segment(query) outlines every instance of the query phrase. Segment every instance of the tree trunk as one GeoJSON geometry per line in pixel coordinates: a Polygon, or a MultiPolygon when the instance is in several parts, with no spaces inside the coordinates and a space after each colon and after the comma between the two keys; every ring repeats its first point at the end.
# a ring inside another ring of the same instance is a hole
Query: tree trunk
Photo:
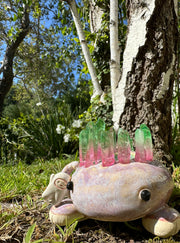
{"type": "Polygon", "coordinates": [[[27,6],[24,5],[24,11],[23,15],[22,20],[20,31],[15,39],[16,40],[11,41],[7,40],[7,46],[4,58],[3,63],[0,69],[0,75],[2,72],[2,77],[0,80],[0,116],[2,115],[4,99],[5,99],[6,95],[9,91],[13,83],[14,74],[13,73],[13,61],[15,54],[16,51],[19,46],[28,33],[29,31],[29,14],[27,10],[27,6]]]}
{"type": "Polygon", "coordinates": [[[174,6],[174,0],[149,0],[145,1],[133,0],[127,0],[128,26],[128,33],[126,47],[124,53],[123,67],[121,79],[116,90],[115,98],[114,115],[113,119],[116,126],[119,125],[133,134],[136,129],[140,124],[144,123],[150,128],[153,135],[154,150],[155,158],[165,162],[170,162],[170,150],[172,129],[171,122],[171,111],[174,76],[174,70],[176,61],[177,43],[178,32],[177,27],[177,17],[174,6]]]}

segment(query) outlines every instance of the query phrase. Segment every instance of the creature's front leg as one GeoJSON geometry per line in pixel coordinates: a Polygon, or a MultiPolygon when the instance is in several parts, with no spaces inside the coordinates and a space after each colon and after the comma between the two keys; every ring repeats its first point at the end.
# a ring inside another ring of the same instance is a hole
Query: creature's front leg
{"type": "Polygon", "coordinates": [[[142,219],[143,226],[150,232],[153,234],[164,238],[177,234],[180,229],[180,215],[178,211],[165,205],[165,206],[161,208],[161,209],[150,215],[148,215],[142,219]]]}

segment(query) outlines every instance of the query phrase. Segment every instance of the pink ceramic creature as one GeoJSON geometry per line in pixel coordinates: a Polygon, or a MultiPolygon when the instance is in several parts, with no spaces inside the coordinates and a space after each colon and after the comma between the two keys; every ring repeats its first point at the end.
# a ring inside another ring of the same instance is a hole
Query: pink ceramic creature
{"type": "Polygon", "coordinates": [[[118,163],[104,168],[101,163],[91,166],[87,168],[79,167],[79,163],[76,161],[67,165],[60,173],[51,176],[50,182],[42,197],[46,199],[50,199],[54,204],[49,211],[50,219],[54,224],[65,225],[71,222],[75,219],[85,219],[90,218],[105,221],[119,221],[117,222],[129,221],[141,218],[144,226],[147,230],[156,235],[162,237],[167,237],[176,234],[180,228],[180,215],[175,209],[171,208],[166,204],[170,198],[173,188],[173,182],[170,173],[161,165],[154,161],[147,163],[133,162],[126,164],[118,163]]]}

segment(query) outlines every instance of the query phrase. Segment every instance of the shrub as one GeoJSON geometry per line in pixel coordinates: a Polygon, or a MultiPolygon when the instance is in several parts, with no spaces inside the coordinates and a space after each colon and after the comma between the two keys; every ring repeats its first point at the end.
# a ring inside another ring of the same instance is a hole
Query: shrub
{"type": "Polygon", "coordinates": [[[1,126],[4,122],[4,130],[1,129],[1,136],[5,137],[6,143],[6,148],[8,145],[8,143],[12,145],[12,149],[8,150],[9,156],[7,156],[9,159],[10,153],[13,160],[16,153],[18,158],[25,159],[29,163],[35,158],[41,158],[48,159],[52,158],[59,157],[64,154],[71,154],[76,152],[78,148],[78,135],[82,127],[72,125],[74,121],[75,114],[71,113],[69,105],[65,104],[62,104],[57,107],[54,107],[50,109],[43,109],[43,105],[36,108],[41,110],[41,116],[39,117],[31,115],[25,115],[21,113],[20,117],[9,122],[7,118],[1,119],[1,126]]]}
{"type": "Polygon", "coordinates": [[[109,88],[104,96],[104,101],[102,102],[99,97],[100,96],[96,96],[91,102],[91,104],[87,111],[86,111],[78,117],[83,121],[81,122],[83,122],[87,124],[90,121],[97,121],[99,117],[105,121],[107,127],[109,127],[113,126],[112,115],[113,117],[112,99],[111,92],[109,88]]]}

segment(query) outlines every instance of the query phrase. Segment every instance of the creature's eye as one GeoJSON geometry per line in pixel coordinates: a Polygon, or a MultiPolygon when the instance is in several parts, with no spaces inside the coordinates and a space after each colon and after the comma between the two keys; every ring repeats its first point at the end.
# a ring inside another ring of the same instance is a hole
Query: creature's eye
{"type": "Polygon", "coordinates": [[[140,191],[139,195],[140,199],[142,199],[144,201],[149,201],[151,196],[151,192],[147,189],[144,189],[140,191]]]}
{"type": "Polygon", "coordinates": [[[54,183],[57,188],[61,190],[62,190],[66,189],[67,183],[68,182],[63,179],[57,178],[59,179],[56,179],[54,183]]]}
{"type": "Polygon", "coordinates": [[[67,184],[67,188],[68,190],[72,190],[73,192],[73,182],[71,181],[70,180],[67,184]]]}

